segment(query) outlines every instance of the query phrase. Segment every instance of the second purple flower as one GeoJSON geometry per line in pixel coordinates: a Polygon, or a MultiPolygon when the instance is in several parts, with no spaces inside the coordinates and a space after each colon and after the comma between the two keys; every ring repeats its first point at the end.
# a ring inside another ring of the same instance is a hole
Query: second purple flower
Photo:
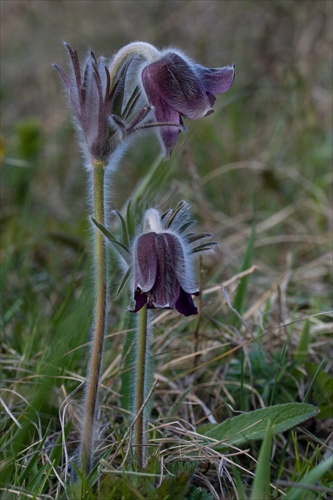
{"type": "Polygon", "coordinates": [[[198,313],[197,309],[194,304],[191,295],[192,294],[198,295],[198,290],[194,283],[187,283],[186,274],[185,261],[186,257],[179,240],[175,235],[164,232],[160,233],[150,232],[140,235],[136,242],[134,260],[135,258],[135,292],[134,296],[136,303],[133,313],[139,311],[146,303],[148,308],[168,308],[175,309],[186,316],[198,313]]]}
{"type": "Polygon", "coordinates": [[[176,209],[168,211],[162,218],[156,209],[150,209],[146,212],[144,225],[147,230],[143,231],[136,239],[134,243],[133,254],[134,294],[135,306],[132,312],[137,312],[146,304],[148,309],[159,308],[166,308],[175,309],[183,315],[188,316],[199,313],[193,301],[192,295],[199,295],[194,269],[194,255],[211,249],[216,243],[207,241],[211,235],[207,233],[197,235],[193,233],[188,233],[187,230],[194,222],[189,219],[188,206],[185,202],[181,202],[176,209]]]}

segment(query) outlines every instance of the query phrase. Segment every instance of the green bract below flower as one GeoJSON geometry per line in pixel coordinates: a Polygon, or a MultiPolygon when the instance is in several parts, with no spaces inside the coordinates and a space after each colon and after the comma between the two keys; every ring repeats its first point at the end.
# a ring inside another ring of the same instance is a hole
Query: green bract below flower
{"type": "Polygon", "coordinates": [[[189,219],[188,205],[182,201],[175,210],[169,210],[162,218],[156,209],[147,210],[144,220],[144,231],[136,238],[133,249],[134,297],[136,303],[133,312],[138,312],[145,304],[148,308],[168,308],[175,309],[186,316],[197,314],[197,309],[193,302],[192,295],[199,295],[194,268],[194,254],[203,253],[217,243],[207,241],[211,235],[207,233],[197,235],[186,230],[195,222],[189,219]]]}

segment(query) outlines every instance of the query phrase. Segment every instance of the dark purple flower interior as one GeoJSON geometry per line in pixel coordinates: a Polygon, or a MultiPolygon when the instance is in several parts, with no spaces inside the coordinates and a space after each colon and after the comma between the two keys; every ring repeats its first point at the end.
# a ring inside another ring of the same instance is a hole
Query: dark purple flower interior
{"type": "MultiPolygon", "coordinates": [[[[198,310],[196,306],[194,305],[193,300],[191,294],[190,294],[186,292],[181,288],[180,289],[180,293],[175,305],[176,310],[182,314],[186,316],[188,316],[198,314],[198,310]]],[[[198,295],[198,293],[195,294],[198,295]]]]}

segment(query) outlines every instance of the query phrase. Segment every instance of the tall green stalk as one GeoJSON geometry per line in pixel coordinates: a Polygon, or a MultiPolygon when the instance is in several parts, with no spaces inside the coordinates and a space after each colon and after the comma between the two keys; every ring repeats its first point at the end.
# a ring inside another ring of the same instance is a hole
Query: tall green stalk
{"type": "MultiPolygon", "coordinates": [[[[99,381],[101,368],[101,363],[106,325],[106,307],[107,291],[106,268],[106,250],[105,237],[101,231],[95,229],[95,273],[96,279],[94,321],[92,334],[90,356],[87,379],[87,385],[81,441],[81,465],[83,473],[88,474],[90,470],[93,452],[94,424],[99,381]]],[[[93,162],[94,194],[94,217],[98,223],[105,225],[104,216],[104,184],[105,164],[101,162],[93,162]]]]}
{"type": "Polygon", "coordinates": [[[137,360],[135,399],[135,413],[136,417],[135,426],[135,452],[137,460],[138,470],[142,469],[145,463],[145,411],[143,407],[146,395],[146,385],[148,366],[149,347],[148,342],[148,336],[147,307],[146,305],[139,311],[139,323],[137,345],[137,360]]]}

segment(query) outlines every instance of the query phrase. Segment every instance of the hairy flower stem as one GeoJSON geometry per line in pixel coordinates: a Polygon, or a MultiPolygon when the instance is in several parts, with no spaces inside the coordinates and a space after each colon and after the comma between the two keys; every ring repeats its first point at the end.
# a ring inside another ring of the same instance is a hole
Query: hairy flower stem
{"type": "Polygon", "coordinates": [[[136,416],[135,427],[135,451],[137,460],[138,470],[142,469],[145,463],[145,416],[144,414],[145,410],[143,407],[146,395],[146,382],[148,366],[148,358],[149,352],[147,322],[147,308],[146,305],[140,310],[139,317],[139,323],[137,345],[137,365],[136,378],[135,401],[135,412],[136,416]]]}
{"type": "MultiPolygon", "coordinates": [[[[89,364],[88,369],[87,385],[81,441],[81,465],[83,473],[89,474],[92,462],[93,450],[94,422],[101,366],[104,338],[106,326],[106,306],[107,292],[106,269],[106,248],[104,236],[102,232],[96,229],[95,232],[95,276],[96,283],[94,320],[89,364]]],[[[94,190],[94,216],[97,222],[104,225],[104,175],[105,165],[101,162],[93,162],[94,190]]]]}

